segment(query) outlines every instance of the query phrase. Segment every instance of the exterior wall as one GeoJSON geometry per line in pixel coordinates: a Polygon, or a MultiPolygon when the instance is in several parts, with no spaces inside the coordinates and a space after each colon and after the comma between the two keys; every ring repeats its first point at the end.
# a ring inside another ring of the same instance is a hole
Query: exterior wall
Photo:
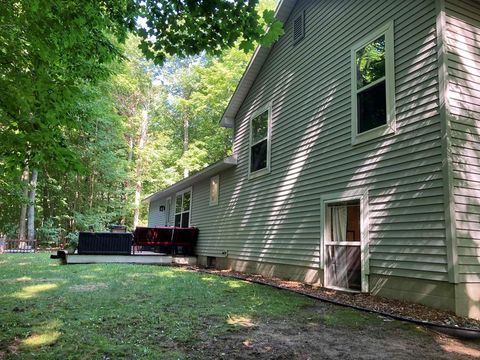
{"type": "Polygon", "coordinates": [[[149,204],[148,223],[148,227],[163,226],[165,225],[165,211],[161,212],[160,213],[159,208],[161,205],[165,206],[165,199],[161,199],[153,201],[149,204]]]}
{"type": "Polygon", "coordinates": [[[443,282],[420,279],[412,279],[399,277],[381,276],[373,275],[370,280],[371,284],[371,293],[379,296],[423,304],[432,307],[445,310],[456,311],[455,284],[447,282],[443,282]]]}
{"type": "MultiPolygon", "coordinates": [[[[355,190],[368,191],[369,245],[369,284],[371,293],[456,311],[460,315],[480,318],[480,127],[478,123],[480,110],[480,3],[474,0],[377,1],[329,0],[299,0],[285,26],[286,34],[276,43],[235,119],[234,151],[238,157],[238,166],[220,173],[219,202],[212,207],[209,203],[209,178],[196,182],[192,188],[191,225],[201,228],[197,251],[199,263],[207,266],[208,257],[214,257],[217,267],[311,282],[323,282],[321,263],[321,199],[331,194],[355,190]],[[396,133],[357,145],[351,145],[351,98],[350,49],[353,44],[390,20],[394,20],[396,133]],[[271,173],[248,180],[249,122],[251,114],[272,101],[272,144],[271,173]],[[292,20],[300,11],[305,11],[306,37],[295,47],[292,43],[292,20]]],[[[149,226],[165,225],[158,208],[165,199],[150,203],[149,226]]],[[[175,216],[172,209],[170,220],[171,225],[175,216]]]]}
{"type": "Polygon", "coordinates": [[[202,256],[216,256],[227,250],[229,261],[282,266],[295,266],[318,271],[320,263],[321,196],[356,189],[369,190],[370,273],[372,277],[395,276],[446,282],[448,278],[442,172],[441,133],[440,128],[436,28],[436,1],[381,1],[371,0],[359,2],[332,0],[314,1],[300,0],[285,25],[286,34],[275,45],[236,117],[234,150],[238,156],[238,167],[221,174],[219,205],[210,207],[208,203],[208,180],[198,183],[193,193],[193,223],[201,229],[197,253],[202,256]],[[351,146],[351,103],[350,48],[357,41],[393,18],[395,35],[395,65],[397,134],[351,146]],[[248,180],[248,125],[250,115],[271,100],[273,104],[271,174],[248,180]],[[292,46],[292,19],[305,9],[306,36],[297,46],[292,46]]]}
{"type": "MultiPolygon", "coordinates": [[[[149,205],[148,224],[149,227],[164,226],[173,226],[175,221],[175,204],[176,194],[174,193],[164,198],[161,198],[151,202],[149,205]],[[165,206],[165,210],[162,212],[158,211],[161,205],[165,206]],[[170,209],[168,209],[167,202],[168,197],[170,200],[170,209]]],[[[190,221],[191,225],[194,226],[193,214],[190,221]]],[[[194,204],[192,198],[192,211],[194,204]]],[[[195,186],[192,186],[192,194],[195,186]]]]}
{"type": "MultiPolygon", "coordinates": [[[[245,261],[233,259],[226,257],[215,257],[215,268],[222,269],[226,269],[253,274],[260,274],[269,277],[277,277],[279,278],[310,283],[320,283],[323,273],[317,269],[311,269],[295,265],[285,265],[262,262],[245,261]]],[[[199,256],[196,263],[201,266],[209,266],[207,256],[199,256]]]]}
{"type": "Polygon", "coordinates": [[[448,0],[445,5],[447,30],[446,35],[448,70],[448,105],[451,127],[451,153],[453,169],[453,178],[455,210],[455,218],[457,233],[458,255],[458,280],[462,283],[475,282],[480,284],[480,122],[480,3],[473,0],[448,0]]]}

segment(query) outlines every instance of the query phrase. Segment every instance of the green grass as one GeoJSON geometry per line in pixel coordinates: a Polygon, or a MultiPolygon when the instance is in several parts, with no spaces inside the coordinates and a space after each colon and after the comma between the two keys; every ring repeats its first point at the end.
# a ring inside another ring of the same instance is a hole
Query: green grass
{"type": "Polygon", "coordinates": [[[360,312],[353,309],[347,308],[340,308],[330,313],[325,314],[323,318],[325,324],[329,326],[338,326],[354,328],[359,328],[363,327],[367,325],[373,325],[373,326],[381,324],[383,321],[380,317],[365,313],[360,312]]]}
{"type": "Polygon", "coordinates": [[[54,260],[50,260],[48,254],[0,254],[0,357],[24,359],[98,359],[105,358],[180,359],[188,357],[188,351],[207,339],[251,326],[257,322],[302,315],[302,309],[314,303],[310,299],[283,291],[242,281],[191,272],[178,268],[152,266],[111,264],[101,265],[75,265],[63,266],[54,260]]]}

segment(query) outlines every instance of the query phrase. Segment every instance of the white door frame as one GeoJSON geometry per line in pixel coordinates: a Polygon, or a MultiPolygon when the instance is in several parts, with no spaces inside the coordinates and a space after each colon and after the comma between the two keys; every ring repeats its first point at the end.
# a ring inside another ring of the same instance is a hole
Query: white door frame
{"type": "Polygon", "coordinates": [[[361,292],[368,292],[369,258],[369,236],[368,231],[369,227],[368,216],[368,190],[362,189],[360,190],[351,190],[339,193],[328,194],[321,197],[321,228],[320,251],[320,268],[323,269],[324,274],[323,279],[323,284],[326,288],[328,283],[327,272],[325,268],[326,260],[326,253],[325,249],[328,236],[327,221],[327,206],[330,204],[340,203],[355,200],[360,200],[360,226],[361,238],[360,242],[361,258],[361,292]]]}
{"type": "Polygon", "coordinates": [[[166,198],[165,203],[165,220],[164,222],[165,226],[169,226],[170,222],[170,218],[171,210],[172,200],[171,196],[170,196],[166,198]]]}
{"type": "MultiPolygon", "coordinates": [[[[185,189],[176,193],[175,196],[175,210],[174,223],[175,221],[175,216],[180,213],[177,213],[176,210],[176,200],[178,195],[182,195],[182,207],[183,205],[183,195],[186,193],[190,193],[190,197],[189,208],[188,213],[189,211],[189,221],[188,225],[190,228],[192,213],[191,208],[192,210],[192,187],[189,187],[185,189]]],[[[183,211],[181,212],[180,224],[181,226],[183,219],[183,211]]]]}

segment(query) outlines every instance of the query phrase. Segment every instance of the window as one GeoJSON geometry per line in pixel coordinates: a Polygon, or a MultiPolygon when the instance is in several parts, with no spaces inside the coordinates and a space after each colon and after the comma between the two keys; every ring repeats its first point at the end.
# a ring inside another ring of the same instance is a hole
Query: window
{"type": "Polygon", "coordinates": [[[219,175],[216,175],[210,179],[210,199],[209,204],[212,205],[218,205],[219,191],[219,175]]]}
{"type": "Polygon", "coordinates": [[[363,142],[395,131],[394,90],[394,66],[393,35],[393,21],[367,38],[359,42],[352,47],[352,144],[363,142]]]}
{"type": "Polygon", "coordinates": [[[270,166],[271,116],[271,104],[254,113],[250,121],[250,155],[249,176],[253,177],[267,173],[270,171],[270,166]]]}
{"type": "Polygon", "coordinates": [[[175,227],[189,227],[190,222],[191,200],[191,188],[183,191],[176,194],[175,211],[175,227]]]}
{"type": "Polygon", "coordinates": [[[364,190],[354,190],[322,197],[322,229],[321,265],[324,271],[324,286],[330,288],[367,292],[369,267],[368,254],[368,193],[364,190]]]}

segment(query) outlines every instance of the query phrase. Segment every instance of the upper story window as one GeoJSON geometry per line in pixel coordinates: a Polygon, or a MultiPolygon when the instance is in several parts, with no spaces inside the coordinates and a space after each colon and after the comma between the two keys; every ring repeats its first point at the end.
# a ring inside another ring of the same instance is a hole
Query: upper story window
{"type": "Polygon", "coordinates": [[[175,227],[189,227],[190,223],[191,201],[191,188],[190,188],[176,194],[175,211],[175,227]]]}
{"type": "Polygon", "coordinates": [[[391,22],[355,44],[352,48],[352,143],[354,144],[372,139],[395,131],[394,55],[393,32],[393,22],[391,22]]]}
{"type": "Polygon", "coordinates": [[[253,114],[250,120],[250,153],[249,178],[254,177],[270,172],[271,132],[271,104],[259,110],[253,114]]]}
{"type": "Polygon", "coordinates": [[[213,176],[215,177],[210,178],[210,196],[209,205],[218,205],[219,191],[219,175],[213,176]]]}

